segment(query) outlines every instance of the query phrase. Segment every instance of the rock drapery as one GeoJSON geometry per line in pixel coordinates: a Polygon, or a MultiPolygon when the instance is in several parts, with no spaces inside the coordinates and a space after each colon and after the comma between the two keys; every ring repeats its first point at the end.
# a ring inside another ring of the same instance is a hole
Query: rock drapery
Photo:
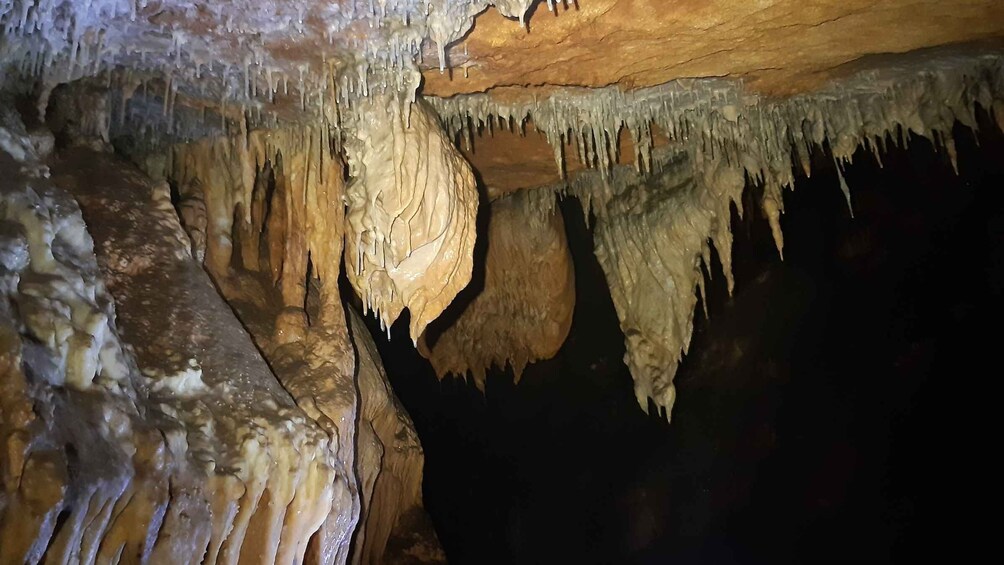
{"type": "Polygon", "coordinates": [[[615,195],[597,223],[595,230],[595,253],[605,273],[625,337],[627,351],[625,361],[635,379],[635,392],[640,406],[647,411],[649,398],[670,417],[676,395],[673,379],[682,357],[689,347],[697,298],[694,287],[703,288],[702,262],[710,270],[710,245],[716,247],[732,288],[730,262],[731,242],[729,205],[739,200],[745,181],[738,171],[725,171],[723,181],[709,186],[692,177],[686,163],[666,164],[662,172],[637,184],[625,183],[622,191],[615,195]]]}
{"type": "Polygon", "coordinates": [[[364,301],[364,311],[374,310],[388,329],[406,307],[411,313],[410,332],[416,342],[429,322],[436,318],[470,280],[473,263],[477,194],[474,177],[469,165],[445,136],[434,113],[422,102],[410,104],[385,97],[375,97],[363,104],[346,147],[353,182],[347,187],[346,260],[348,278],[364,301]]]}

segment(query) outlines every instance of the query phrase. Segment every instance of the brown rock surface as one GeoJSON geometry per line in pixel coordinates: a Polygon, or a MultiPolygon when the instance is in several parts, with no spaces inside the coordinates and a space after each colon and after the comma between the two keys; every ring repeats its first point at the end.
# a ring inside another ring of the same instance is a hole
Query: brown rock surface
{"type": "Polygon", "coordinates": [[[191,190],[213,205],[208,224],[222,226],[216,246],[234,250],[223,263],[207,261],[221,289],[276,374],[300,407],[334,437],[352,439],[339,445],[339,460],[354,467],[359,481],[343,504],[360,518],[353,531],[352,556],[339,552],[335,561],[349,559],[354,563],[382,563],[397,560],[410,549],[397,543],[389,554],[387,542],[418,535],[418,542],[434,556],[440,551],[435,535],[415,527],[424,514],[420,495],[424,456],[411,420],[395,397],[369,335],[356,316],[358,331],[350,331],[338,288],[345,223],[343,165],[340,155],[329,153],[316,130],[256,130],[248,136],[210,139],[174,147],[171,176],[186,194],[191,190]],[[252,169],[242,175],[244,164],[252,169]]]}
{"type": "MultiPolygon", "coordinates": [[[[496,127],[488,131],[483,130],[472,142],[459,144],[461,152],[479,174],[489,200],[523,189],[557,185],[563,181],[562,174],[570,177],[587,168],[579,158],[576,148],[571,142],[563,144],[564,168],[560,168],[555,164],[554,151],[544,135],[534,127],[532,119],[528,119],[523,128],[496,127]]],[[[617,141],[618,164],[633,165],[636,160],[634,144],[627,128],[620,130],[617,141]]],[[[661,147],[669,142],[657,127],[653,127],[653,147],[661,147]]]]}
{"type": "Polygon", "coordinates": [[[518,380],[527,363],[552,357],[564,343],[571,325],[575,299],[574,269],[568,247],[561,213],[555,205],[555,196],[549,190],[525,191],[496,200],[491,203],[483,286],[452,323],[439,333],[424,335],[420,345],[420,352],[429,359],[440,378],[448,374],[464,376],[470,371],[479,387],[484,388],[485,372],[493,366],[503,368],[510,363],[518,380]]]}
{"type": "Polygon", "coordinates": [[[747,78],[753,90],[775,94],[790,94],[819,84],[836,67],[869,54],[898,53],[938,45],[1004,37],[1004,3],[994,0],[977,0],[946,2],[934,0],[842,0],[834,1],[772,0],[746,1],[722,0],[580,0],[571,8],[558,7],[553,15],[541,1],[529,21],[529,33],[491,9],[477,17],[473,31],[450,52],[455,72],[443,75],[436,69],[425,71],[424,95],[446,96],[498,88],[556,85],[601,86],[616,84],[628,89],[664,83],[677,78],[723,76],[747,78]]]}

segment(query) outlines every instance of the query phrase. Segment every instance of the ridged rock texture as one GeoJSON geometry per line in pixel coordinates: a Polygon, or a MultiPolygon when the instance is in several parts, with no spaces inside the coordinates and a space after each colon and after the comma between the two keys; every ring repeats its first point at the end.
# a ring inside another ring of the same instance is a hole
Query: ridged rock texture
{"type": "Polygon", "coordinates": [[[430,360],[440,378],[450,374],[465,377],[470,373],[479,388],[484,389],[486,371],[493,367],[503,369],[510,364],[518,381],[527,364],[554,356],[563,344],[571,326],[575,300],[574,268],[566,239],[563,219],[555,203],[555,195],[549,190],[525,190],[490,203],[483,282],[474,298],[461,309],[445,328],[431,336],[427,331],[419,345],[420,352],[430,360]]]}
{"type": "Polygon", "coordinates": [[[383,96],[376,96],[362,104],[346,148],[353,182],[347,187],[346,260],[348,278],[364,302],[364,311],[374,310],[387,329],[406,307],[410,313],[410,330],[413,341],[417,341],[427,325],[441,313],[471,278],[478,198],[474,177],[469,165],[446,137],[434,112],[423,102],[411,104],[383,96]]]}

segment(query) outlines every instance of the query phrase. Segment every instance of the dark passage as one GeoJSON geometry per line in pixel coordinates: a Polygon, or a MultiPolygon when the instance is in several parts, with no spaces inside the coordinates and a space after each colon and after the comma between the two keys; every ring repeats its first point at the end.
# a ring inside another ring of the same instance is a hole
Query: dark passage
{"type": "Polygon", "coordinates": [[[374,330],[391,381],[414,420],[426,451],[425,502],[451,563],[655,563],[902,562],[918,557],[962,559],[975,548],[974,503],[985,498],[993,448],[993,388],[1000,372],[997,356],[1004,272],[1004,138],[983,116],[986,126],[979,134],[957,129],[960,176],[953,174],[947,155],[913,136],[907,149],[891,148],[881,169],[870,154],[860,150],[844,174],[852,191],[855,219],[850,218],[829,156],[817,155],[812,179],[798,178],[796,191],[785,196],[785,262],[779,261],[767,225],[750,199],[744,221],[734,219],[736,294],[728,298],[721,272],[714,272],[709,295],[710,322],[700,313],[690,352],[677,376],[678,398],[671,425],[638,409],[623,358],[623,338],[577,202],[561,204],[576,266],[578,300],[571,335],[557,358],[528,367],[519,387],[504,373],[489,376],[486,396],[459,380],[439,382],[408,340],[406,318],[394,325],[391,342],[374,330]]]}

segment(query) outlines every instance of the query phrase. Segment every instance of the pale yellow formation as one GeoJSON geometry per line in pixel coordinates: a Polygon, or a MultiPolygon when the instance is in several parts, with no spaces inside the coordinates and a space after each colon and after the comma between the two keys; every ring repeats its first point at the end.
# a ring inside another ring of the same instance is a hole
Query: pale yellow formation
{"type": "Polygon", "coordinates": [[[458,318],[439,333],[426,332],[419,344],[419,351],[430,360],[440,378],[452,374],[465,377],[470,372],[479,388],[484,388],[485,372],[493,366],[501,368],[511,364],[518,382],[527,363],[553,357],[564,343],[571,326],[575,300],[574,268],[566,239],[563,219],[555,203],[555,196],[549,189],[519,192],[493,201],[490,208],[483,286],[474,298],[460,310],[458,318]]]}
{"type": "Polygon", "coordinates": [[[346,261],[348,279],[364,301],[364,309],[377,312],[383,325],[389,327],[407,307],[410,313],[410,334],[416,341],[429,323],[439,316],[471,278],[478,198],[474,178],[470,167],[444,133],[434,111],[421,101],[410,103],[388,96],[373,96],[360,103],[346,148],[352,180],[347,188],[346,261]]]}

